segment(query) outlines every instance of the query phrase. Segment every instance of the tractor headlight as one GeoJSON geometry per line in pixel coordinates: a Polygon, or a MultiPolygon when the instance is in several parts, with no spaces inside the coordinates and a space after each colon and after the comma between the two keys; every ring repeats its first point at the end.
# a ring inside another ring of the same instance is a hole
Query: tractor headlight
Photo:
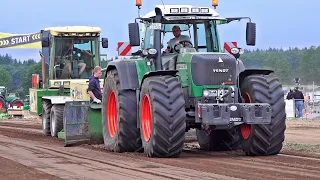
{"type": "Polygon", "coordinates": [[[145,48],[142,52],[143,55],[146,56],[148,55],[148,50],[146,49],[145,48]]]}
{"type": "Polygon", "coordinates": [[[211,94],[210,93],[208,90],[204,90],[203,92],[203,96],[207,97],[211,94]]]}
{"type": "Polygon", "coordinates": [[[204,90],[203,92],[203,96],[208,97],[213,97],[218,95],[218,91],[216,90],[204,90]]]}
{"type": "Polygon", "coordinates": [[[209,13],[209,8],[201,8],[201,13],[209,13]]]}
{"type": "Polygon", "coordinates": [[[179,13],[179,8],[170,8],[170,13],[179,13]]]}
{"type": "Polygon", "coordinates": [[[234,47],[232,48],[231,49],[231,53],[235,55],[235,54],[239,54],[240,51],[239,48],[234,47]]]}
{"type": "Polygon", "coordinates": [[[148,52],[150,55],[155,55],[157,52],[157,50],[155,49],[149,49],[148,52]]]}
{"type": "Polygon", "coordinates": [[[192,8],[191,11],[193,13],[200,13],[200,8],[192,8]]]}
{"type": "Polygon", "coordinates": [[[180,8],[180,12],[183,13],[189,13],[189,8],[180,8]]]}

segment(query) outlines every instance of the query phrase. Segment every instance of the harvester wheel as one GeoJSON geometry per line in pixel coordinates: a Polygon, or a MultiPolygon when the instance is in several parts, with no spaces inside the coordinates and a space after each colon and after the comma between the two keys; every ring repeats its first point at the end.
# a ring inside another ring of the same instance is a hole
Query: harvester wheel
{"type": "Polygon", "coordinates": [[[19,108],[25,104],[20,100],[18,99],[15,100],[10,103],[10,105],[11,107],[16,106],[18,107],[16,108],[19,108]]]}
{"type": "Polygon", "coordinates": [[[185,102],[182,89],[181,84],[177,78],[172,76],[158,76],[145,79],[142,85],[140,96],[139,110],[141,138],[145,153],[149,157],[179,157],[183,149],[185,137],[186,122],[185,102]]]}
{"type": "Polygon", "coordinates": [[[137,127],[137,109],[136,92],[132,90],[120,90],[120,81],[117,70],[115,69],[108,72],[106,80],[105,78],[104,89],[102,107],[102,125],[104,141],[105,149],[116,152],[134,152],[141,151],[142,148],[139,130],[137,127]]]}
{"type": "Polygon", "coordinates": [[[0,96],[0,113],[5,113],[7,111],[6,107],[6,103],[4,99],[0,96]]]}
{"type": "Polygon", "coordinates": [[[240,136],[242,140],[242,147],[246,155],[256,156],[257,155],[274,155],[279,153],[282,148],[285,135],[286,123],[285,103],[282,88],[278,78],[272,75],[252,75],[245,78],[243,83],[241,86],[241,93],[246,103],[269,103],[272,109],[271,124],[266,125],[260,124],[256,124],[252,125],[244,124],[240,126],[240,136]]]}
{"type": "Polygon", "coordinates": [[[51,102],[48,100],[43,100],[42,105],[42,128],[44,135],[49,136],[51,134],[50,129],[50,114],[52,106],[51,102]]]}
{"type": "Polygon", "coordinates": [[[56,104],[52,106],[50,116],[50,128],[51,136],[53,137],[57,137],[59,132],[63,129],[63,121],[64,105],[58,105],[56,104]]]}
{"type": "Polygon", "coordinates": [[[240,138],[238,133],[236,129],[228,130],[213,130],[210,132],[204,130],[196,129],[196,132],[197,140],[199,144],[201,149],[208,151],[228,151],[235,150],[240,148],[240,138]]]}

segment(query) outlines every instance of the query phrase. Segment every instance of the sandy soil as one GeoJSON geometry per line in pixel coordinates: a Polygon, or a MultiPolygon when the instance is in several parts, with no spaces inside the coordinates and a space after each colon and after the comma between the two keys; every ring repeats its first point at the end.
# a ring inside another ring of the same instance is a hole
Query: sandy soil
{"type": "MultiPolygon", "coordinates": [[[[285,146],[281,154],[275,156],[261,157],[246,157],[241,150],[229,152],[204,152],[199,150],[196,142],[187,143],[181,158],[170,159],[148,158],[143,153],[115,153],[109,152],[103,149],[103,145],[84,145],[69,147],[64,147],[64,141],[56,138],[47,137],[41,134],[41,121],[37,120],[36,122],[28,120],[18,121],[6,121],[0,120],[0,156],[9,159],[40,171],[48,174],[40,176],[43,177],[53,178],[52,175],[60,178],[69,179],[104,179],[108,177],[111,179],[198,179],[199,176],[202,179],[269,179],[320,179],[320,150],[316,148],[319,143],[319,134],[320,120],[316,121],[291,120],[287,122],[286,139],[285,146]]],[[[22,168],[17,175],[21,176],[29,171],[22,168]]]]}

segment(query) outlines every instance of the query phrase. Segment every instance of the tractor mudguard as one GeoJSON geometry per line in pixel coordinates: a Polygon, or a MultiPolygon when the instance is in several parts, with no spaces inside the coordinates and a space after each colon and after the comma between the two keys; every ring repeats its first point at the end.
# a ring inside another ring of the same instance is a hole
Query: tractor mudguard
{"type": "Polygon", "coordinates": [[[267,75],[274,72],[273,70],[261,69],[247,69],[243,71],[239,74],[238,80],[240,87],[241,85],[243,82],[243,81],[246,77],[254,74],[267,75]]]}
{"type": "MultiPolygon", "coordinates": [[[[108,71],[113,69],[117,69],[119,78],[120,80],[120,88],[123,89],[138,89],[139,87],[138,75],[137,72],[136,65],[135,61],[111,61],[110,63],[109,61],[107,68],[102,70],[108,72],[108,71]]],[[[107,74],[107,72],[105,77],[106,79],[107,74]]]]}
{"type": "Polygon", "coordinates": [[[159,71],[151,71],[145,74],[142,80],[141,84],[143,84],[144,79],[148,78],[149,77],[163,75],[170,75],[175,76],[178,71],[179,70],[163,70],[159,71]]]}

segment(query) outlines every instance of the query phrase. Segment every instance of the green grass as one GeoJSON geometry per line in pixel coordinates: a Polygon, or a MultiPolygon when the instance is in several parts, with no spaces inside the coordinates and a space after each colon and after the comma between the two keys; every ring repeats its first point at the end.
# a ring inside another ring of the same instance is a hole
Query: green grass
{"type": "Polygon", "coordinates": [[[302,151],[313,152],[320,152],[320,145],[314,145],[304,144],[294,143],[286,141],[284,141],[284,148],[290,150],[302,151]]]}

